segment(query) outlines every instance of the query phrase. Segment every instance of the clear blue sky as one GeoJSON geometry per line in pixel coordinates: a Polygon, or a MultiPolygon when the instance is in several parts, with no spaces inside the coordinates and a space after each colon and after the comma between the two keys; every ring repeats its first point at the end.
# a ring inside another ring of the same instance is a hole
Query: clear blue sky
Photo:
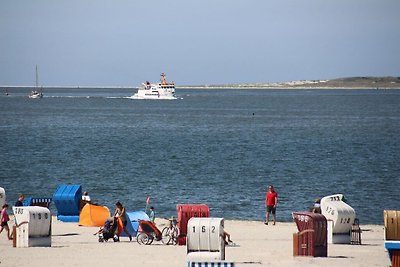
{"type": "Polygon", "coordinates": [[[150,0],[146,1],[128,0],[0,0],[0,85],[35,85],[35,64],[39,67],[40,84],[44,86],[55,85],[96,85],[137,86],[144,80],[158,81],[160,72],[165,72],[168,80],[173,80],[177,85],[270,82],[311,79],[325,79],[355,76],[400,76],[400,0],[204,0],[200,1],[182,0],[150,0]]]}

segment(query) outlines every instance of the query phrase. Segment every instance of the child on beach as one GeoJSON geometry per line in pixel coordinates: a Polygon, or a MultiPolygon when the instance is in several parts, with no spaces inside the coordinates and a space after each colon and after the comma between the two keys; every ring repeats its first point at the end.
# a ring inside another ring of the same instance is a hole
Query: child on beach
{"type": "Polygon", "coordinates": [[[155,213],[153,205],[151,208],[150,206],[150,216],[149,214],[150,221],[154,223],[155,221],[155,213]]]}
{"type": "Polygon", "coordinates": [[[0,228],[0,233],[4,230],[2,229],[6,229],[7,233],[7,236],[9,240],[12,240],[12,238],[10,234],[10,230],[8,225],[9,217],[7,212],[8,206],[8,204],[4,204],[2,207],[0,218],[1,225],[0,228]]]}

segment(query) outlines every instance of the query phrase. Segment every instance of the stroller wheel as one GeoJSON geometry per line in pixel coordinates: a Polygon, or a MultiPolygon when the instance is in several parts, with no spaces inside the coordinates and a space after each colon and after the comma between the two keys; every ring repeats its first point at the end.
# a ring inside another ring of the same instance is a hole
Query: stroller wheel
{"type": "Polygon", "coordinates": [[[104,242],[104,239],[101,237],[99,237],[98,241],[100,242],[104,242]]]}
{"type": "Polygon", "coordinates": [[[143,232],[140,232],[137,236],[137,242],[140,244],[149,245],[151,244],[153,240],[151,236],[150,237],[147,233],[143,232]]]}
{"type": "Polygon", "coordinates": [[[114,242],[119,242],[120,241],[119,238],[120,237],[114,236],[113,239],[114,242]]]}

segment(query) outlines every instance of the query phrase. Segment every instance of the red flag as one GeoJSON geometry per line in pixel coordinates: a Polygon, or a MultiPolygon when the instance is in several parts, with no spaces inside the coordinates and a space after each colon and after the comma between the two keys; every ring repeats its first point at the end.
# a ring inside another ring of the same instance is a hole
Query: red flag
{"type": "Polygon", "coordinates": [[[146,203],[148,206],[150,203],[150,196],[147,196],[146,203]]]}

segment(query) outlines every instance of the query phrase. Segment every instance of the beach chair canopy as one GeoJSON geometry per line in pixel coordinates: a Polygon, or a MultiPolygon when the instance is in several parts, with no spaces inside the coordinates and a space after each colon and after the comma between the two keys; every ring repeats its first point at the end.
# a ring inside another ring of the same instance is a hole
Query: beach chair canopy
{"type": "Polygon", "coordinates": [[[57,209],[57,215],[79,215],[80,207],[80,203],[82,195],[82,189],[80,185],[60,185],[57,189],[53,196],[53,200],[57,209]]]}
{"type": "Polygon", "coordinates": [[[1,187],[0,188],[0,207],[2,207],[6,202],[6,198],[5,189],[1,187]]]}

